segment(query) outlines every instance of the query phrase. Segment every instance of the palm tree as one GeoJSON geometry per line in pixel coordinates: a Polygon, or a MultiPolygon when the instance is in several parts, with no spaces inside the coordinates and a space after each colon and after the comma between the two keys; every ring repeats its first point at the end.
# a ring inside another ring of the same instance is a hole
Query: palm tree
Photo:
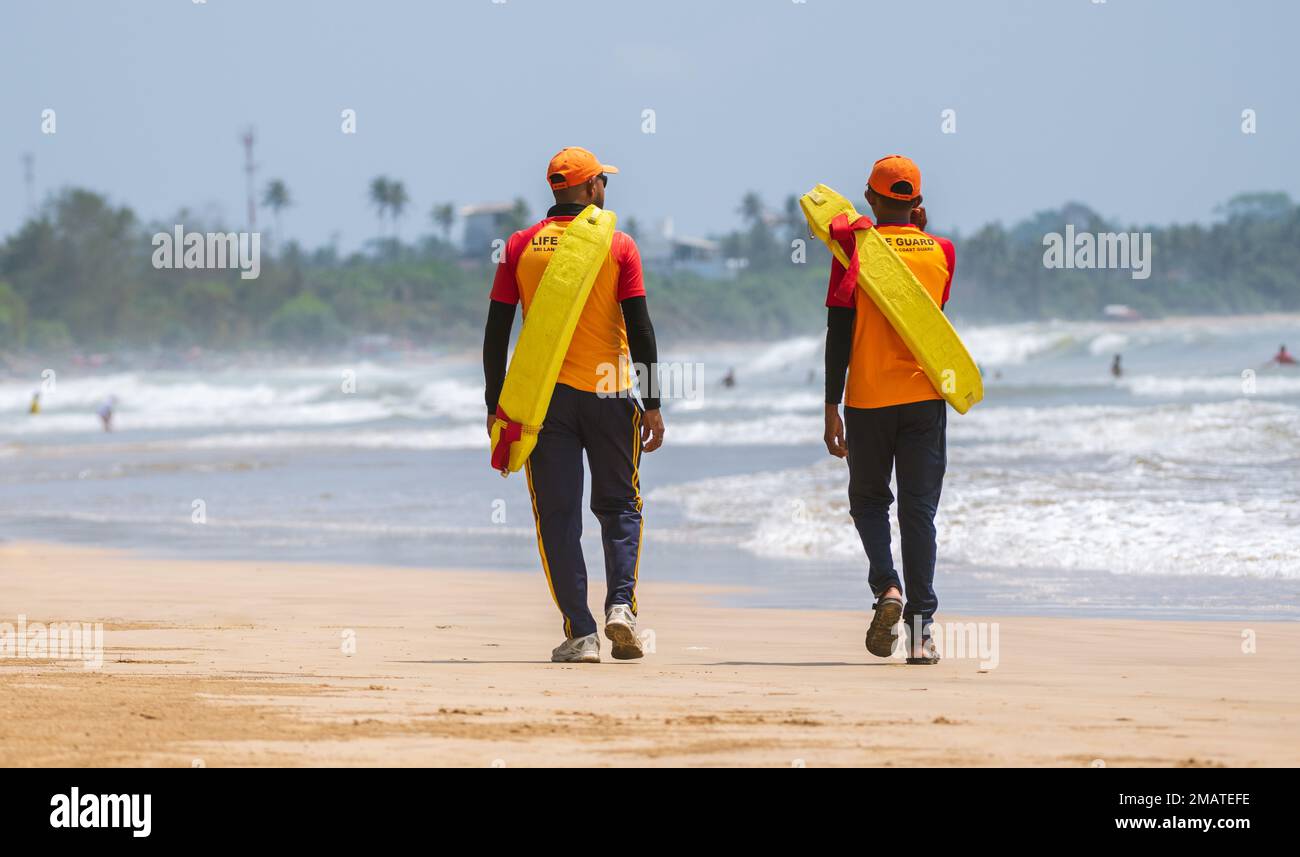
{"type": "Polygon", "coordinates": [[[410,198],[405,188],[404,183],[399,181],[390,181],[388,189],[388,206],[394,229],[394,237],[396,240],[398,233],[398,222],[402,216],[410,198]]]}
{"type": "Polygon", "coordinates": [[[753,191],[749,191],[743,197],[738,212],[751,226],[757,225],[762,221],[764,210],[764,205],[759,195],[753,191]]]}
{"type": "Polygon", "coordinates": [[[377,210],[379,221],[379,238],[383,238],[383,220],[388,211],[390,203],[390,193],[391,181],[385,176],[379,176],[371,180],[369,191],[369,198],[371,203],[377,210]]]}
{"type": "Polygon", "coordinates": [[[275,230],[275,238],[278,246],[283,240],[283,234],[281,228],[281,214],[282,210],[293,205],[291,196],[284,182],[278,178],[269,182],[264,190],[262,204],[272,210],[276,225],[275,230]]]}
{"type": "Polygon", "coordinates": [[[450,235],[455,218],[454,206],[450,203],[444,203],[434,207],[431,213],[431,217],[434,223],[442,229],[445,243],[450,244],[451,240],[450,235]]]}
{"type": "Polygon", "coordinates": [[[760,196],[753,190],[743,196],[738,212],[749,225],[749,229],[746,239],[746,258],[757,261],[765,259],[771,250],[771,234],[766,222],[764,205],[760,196]]]}
{"type": "Polygon", "coordinates": [[[790,233],[791,240],[806,235],[806,220],[802,213],[798,197],[791,195],[786,197],[784,208],[785,221],[790,233]]]}

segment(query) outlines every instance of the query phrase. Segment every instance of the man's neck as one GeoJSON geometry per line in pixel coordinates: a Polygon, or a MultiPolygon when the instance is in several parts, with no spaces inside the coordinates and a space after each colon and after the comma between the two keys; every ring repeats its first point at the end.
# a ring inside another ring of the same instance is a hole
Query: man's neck
{"type": "Polygon", "coordinates": [[[873,219],[877,225],[910,225],[910,212],[905,214],[901,214],[894,212],[880,212],[872,208],[873,219]]]}
{"type": "Polygon", "coordinates": [[[586,204],[575,202],[558,202],[547,211],[547,217],[577,216],[586,208],[586,204]]]}

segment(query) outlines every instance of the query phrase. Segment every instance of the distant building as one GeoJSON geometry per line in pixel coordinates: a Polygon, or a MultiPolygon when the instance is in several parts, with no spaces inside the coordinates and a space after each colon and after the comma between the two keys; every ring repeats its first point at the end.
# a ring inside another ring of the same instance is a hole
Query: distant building
{"type": "Polygon", "coordinates": [[[508,202],[474,204],[462,208],[460,214],[463,225],[463,255],[473,257],[481,256],[485,258],[491,254],[493,241],[506,239],[510,236],[508,227],[515,204],[508,202]]]}
{"type": "Polygon", "coordinates": [[[668,273],[673,272],[687,272],[713,279],[734,278],[742,265],[736,264],[737,260],[724,259],[718,242],[703,238],[676,235],[672,219],[667,218],[661,222],[659,229],[638,239],[638,244],[643,263],[647,269],[668,273]]]}

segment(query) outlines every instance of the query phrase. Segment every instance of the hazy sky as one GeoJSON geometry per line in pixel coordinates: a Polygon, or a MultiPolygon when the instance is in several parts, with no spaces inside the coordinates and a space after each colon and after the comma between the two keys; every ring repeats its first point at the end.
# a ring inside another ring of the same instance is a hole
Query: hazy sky
{"type": "Polygon", "coordinates": [[[365,194],[370,178],[383,172],[404,181],[413,200],[401,228],[404,238],[431,230],[427,212],[437,202],[471,203],[524,196],[538,214],[548,203],[544,164],[560,146],[584,145],[624,170],[609,187],[609,207],[646,225],[672,214],[680,232],[700,234],[730,228],[741,193],[755,188],[776,208],[784,196],[823,180],[856,198],[875,157],[901,151],[920,162],[932,230],[966,230],[1076,199],[1126,221],[1158,223],[1211,218],[1215,204],[1243,190],[1282,189],[1300,197],[1300,64],[1295,43],[1300,3],[1203,0],[973,0],[868,2],[863,0],[212,0],[3,0],[0,17],[0,234],[9,234],[24,217],[21,153],[34,153],[39,195],[73,183],[105,192],[146,219],[169,218],[183,206],[220,211],[232,227],[244,223],[241,127],[256,126],[261,180],[284,178],[297,202],[284,216],[287,233],[314,246],[336,234],[349,250],[377,231],[365,194]],[[341,134],[341,110],[357,110],[357,134],[341,134]],[[1258,134],[1242,134],[1241,113],[1257,110],[1258,134]],[[41,133],[41,111],[56,110],[57,134],[41,133]],[[956,134],[941,133],[944,109],[956,110],[956,134]],[[642,111],[655,110],[656,134],[643,133],[642,111]]]}

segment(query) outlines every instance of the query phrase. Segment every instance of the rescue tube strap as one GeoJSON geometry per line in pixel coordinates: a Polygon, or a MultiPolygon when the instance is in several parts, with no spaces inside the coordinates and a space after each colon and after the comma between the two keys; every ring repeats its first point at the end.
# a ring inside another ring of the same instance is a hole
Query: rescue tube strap
{"type": "Polygon", "coordinates": [[[847,213],[841,213],[832,219],[829,230],[831,238],[839,243],[850,263],[846,269],[837,259],[833,259],[833,267],[840,278],[835,290],[835,299],[842,303],[848,303],[857,287],[861,260],[856,248],[855,232],[874,228],[874,223],[866,216],[861,216],[850,223],[847,213]]]}
{"type": "Polygon", "coordinates": [[[499,433],[497,443],[492,451],[491,466],[495,469],[501,471],[509,471],[509,455],[511,444],[520,439],[522,435],[523,425],[510,419],[499,405],[496,412],[496,419],[505,424],[499,433]]]}

